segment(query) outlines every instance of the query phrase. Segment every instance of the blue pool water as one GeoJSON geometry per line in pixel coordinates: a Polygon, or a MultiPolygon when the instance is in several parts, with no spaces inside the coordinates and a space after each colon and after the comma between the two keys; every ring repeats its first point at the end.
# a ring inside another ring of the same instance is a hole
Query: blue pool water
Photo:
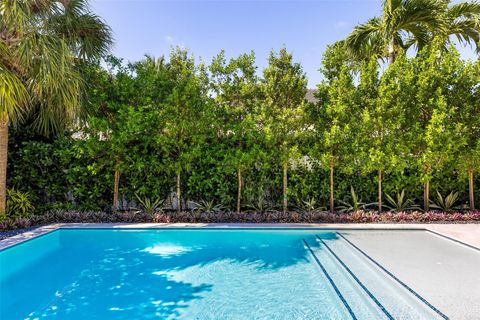
{"type": "Polygon", "coordinates": [[[335,232],[316,230],[202,230],[175,229],[169,230],[129,230],[95,229],[75,230],[61,229],[0,252],[0,319],[83,319],[297,319],[433,319],[439,317],[432,310],[363,257],[335,232]]]}

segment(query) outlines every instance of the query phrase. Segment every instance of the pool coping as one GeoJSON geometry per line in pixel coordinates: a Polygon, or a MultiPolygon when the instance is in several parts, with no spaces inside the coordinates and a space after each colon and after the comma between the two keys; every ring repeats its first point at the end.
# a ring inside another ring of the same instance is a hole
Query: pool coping
{"type": "Polygon", "coordinates": [[[42,226],[2,240],[0,240],[0,250],[2,250],[60,229],[198,229],[305,229],[348,230],[413,230],[420,230],[427,231],[473,249],[480,251],[480,224],[360,224],[298,223],[208,223],[100,223],[59,223],[42,226]]]}

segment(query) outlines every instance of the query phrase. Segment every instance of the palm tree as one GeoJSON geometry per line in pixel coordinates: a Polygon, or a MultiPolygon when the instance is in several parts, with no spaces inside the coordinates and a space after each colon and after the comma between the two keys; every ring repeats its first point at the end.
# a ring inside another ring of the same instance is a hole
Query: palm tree
{"type": "MultiPolygon", "coordinates": [[[[476,2],[463,2],[447,7],[445,18],[446,17],[445,43],[448,43],[452,37],[457,39],[460,42],[474,46],[478,54],[480,51],[480,3],[475,1],[476,2]]],[[[450,0],[446,2],[450,4],[450,0]]]]}
{"type": "Polygon", "coordinates": [[[455,36],[459,41],[476,45],[477,51],[479,46],[480,18],[480,4],[476,2],[464,2],[449,6],[452,0],[383,0],[383,11],[382,16],[373,18],[363,24],[358,25],[346,39],[344,44],[355,59],[362,60],[374,56],[382,59],[386,58],[389,63],[394,62],[397,55],[413,46],[419,51],[436,36],[444,38],[447,45],[450,40],[451,36],[455,36]]]}
{"type": "Polygon", "coordinates": [[[76,116],[81,104],[82,82],[80,67],[84,60],[98,58],[106,52],[112,42],[111,32],[108,26],[97,16],[89,12],[87,0],[1,0],[0,5],[0,213],[6,212],[6,182],[8,139],[8,130],[10,125],[20,125],[28,119],[33,128],[46,135],[59,132],[76,116]]]}

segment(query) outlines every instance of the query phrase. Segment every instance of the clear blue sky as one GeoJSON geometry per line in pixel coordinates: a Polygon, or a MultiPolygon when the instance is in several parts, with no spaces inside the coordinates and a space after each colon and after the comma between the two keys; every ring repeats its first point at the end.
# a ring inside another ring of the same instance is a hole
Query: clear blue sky
{"type": "MultiPolygon", "coordinates": [[[[266,64],[266,59],[271,48],[277,50],[284,45],[294,54],[295,60],[301,62],[309,79],[309,87],[314,87],[322,79],[319,70],[322,54],[327,45],[344,38],[356,23],[363,22],[380,13],[381,0],[264,0],[223,1],[179,0],[175,1],[155,0],[91,0],[92,11],[104,18],[114,31],[116,43],[112,53],[127,60],[139,60],[146,54],[157,56],[169,53],[171,46],[179,45],[189,49],[195,56],[208,63],[221,49],[225,49],[227,56],[230,57],[254,50],[257,58],[257,65],[262,69],[266,64]]],[[[472,55],[467,51],[466,56],[472,55]]]]}

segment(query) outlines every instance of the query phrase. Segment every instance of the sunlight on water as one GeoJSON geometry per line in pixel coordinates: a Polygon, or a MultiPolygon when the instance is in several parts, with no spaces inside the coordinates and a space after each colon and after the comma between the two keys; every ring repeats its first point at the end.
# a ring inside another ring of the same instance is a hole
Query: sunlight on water
{"type": "Polygon", "coordinates": [[[185,246],[180,246],[172,244],[160,244],[150,247],[149,247],[143,250],[142,251],[161,256],[163,257],[176,256],[187,253],[188,252],[193,251],[193,248],[183,247],[185,246]]]}

